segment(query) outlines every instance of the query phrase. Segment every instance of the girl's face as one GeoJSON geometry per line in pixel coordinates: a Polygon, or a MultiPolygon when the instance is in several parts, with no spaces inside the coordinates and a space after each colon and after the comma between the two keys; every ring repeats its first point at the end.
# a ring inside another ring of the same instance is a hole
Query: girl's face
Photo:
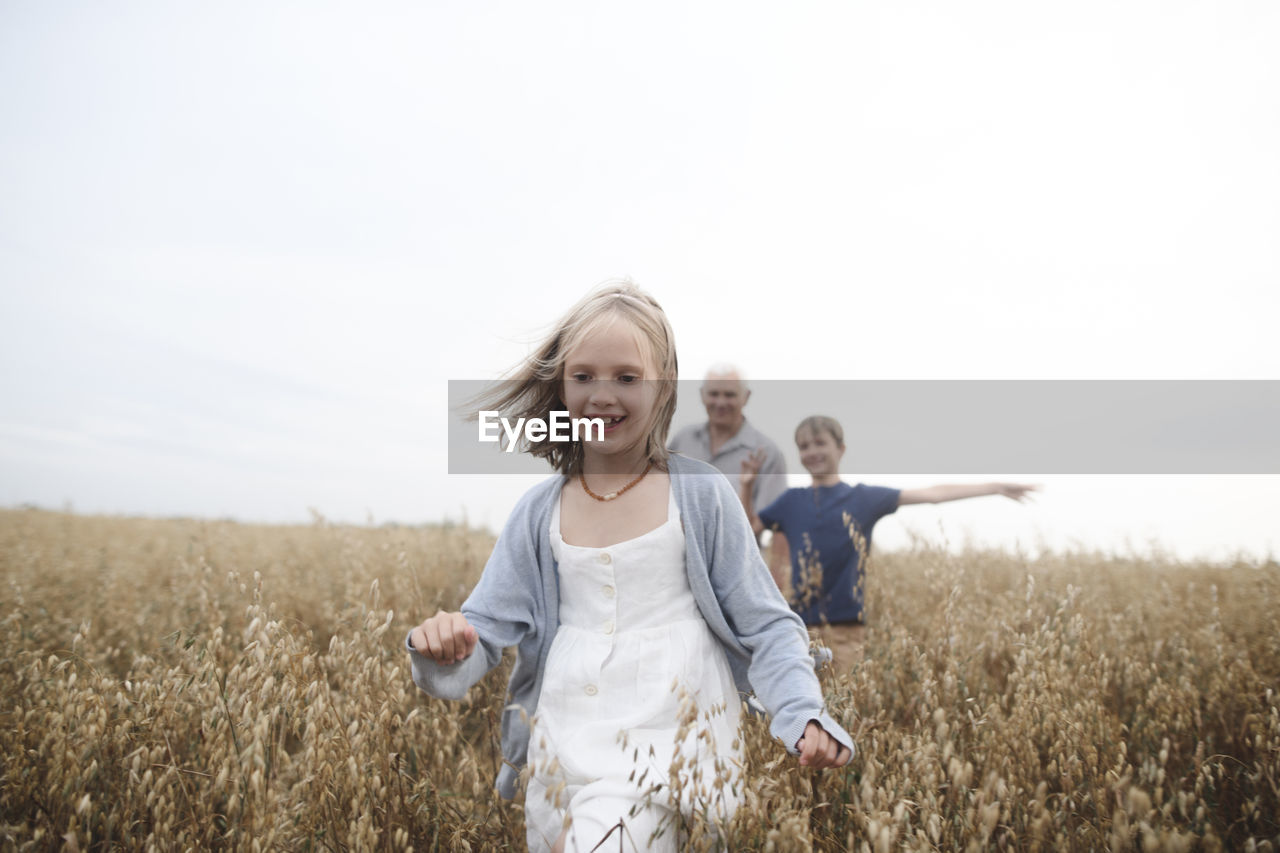
{"type": "MultiPolygon", "coordinates": [[[[607,317],[585,336],[578,345],[566,353],[562,397],[572,418],[602,418],[605,424],[603,441],[583,441],[584,452],[588,457],[594,454],[610,455],[644,450],[651,425],[658,387],[656,367],[639,346],[640,332],[629,320],[607,317]]],[[[594,429],[589,432],[593,440],[597,434],[594,429]]]]}
{"type": "Polygon", "coordinates": [[[807,471],[813,476],[817,477],[838,474],[839,463],[844,454],[844,447],[837,444],[832,434],[825,430],[815,431],[809,428],[803,428],[797,432],[796,440],[802,463],[807,471]]]}

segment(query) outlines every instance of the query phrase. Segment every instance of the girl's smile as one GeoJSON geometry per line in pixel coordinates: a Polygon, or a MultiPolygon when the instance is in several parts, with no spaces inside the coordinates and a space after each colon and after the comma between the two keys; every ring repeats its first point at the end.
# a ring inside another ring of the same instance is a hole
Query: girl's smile
{"type": "Polygon", "coordinates": [[[609,435],[616,431],[622,424],[626,420],[626,416],[614,416],[588,413],[585,417],[592,418],[599,418],[604,421],[604,434],[609,435]]]}

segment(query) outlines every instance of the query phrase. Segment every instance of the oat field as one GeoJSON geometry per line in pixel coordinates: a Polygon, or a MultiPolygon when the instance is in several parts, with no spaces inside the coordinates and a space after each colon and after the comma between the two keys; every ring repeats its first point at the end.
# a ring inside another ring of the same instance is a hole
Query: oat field
{"type": "MultiPolygon", "coordinates": [[[[456,608],[483,565],[493,538],[461,527],[365,528],[326,524],[276,528],[221,522],[100,518],[27,510],[0,512],[0,643],[0,850],[491,850],[523,847],[522,810],[491,792],[505,676],[496,671],[460,704],[430,699],[413,688],[402,643],[407,628],[439,607],[456,608]]],[[[845,772],[802,771],[754,718],[745,722],[747,801],[721,841],[733,850],[1279,850],[1280,846],[1280,565],[1208,566],[1077,553],[1030,558],[997,551],[954,555],[919,545],[910,552],[874,554],[867,596],[874,615],[864,662],[823,677],[831,708],[858,740],[859,754],[845,772]]],[[[708,848],[708,836],[693,822],[683,828],[688,849],[708,848]]]]}

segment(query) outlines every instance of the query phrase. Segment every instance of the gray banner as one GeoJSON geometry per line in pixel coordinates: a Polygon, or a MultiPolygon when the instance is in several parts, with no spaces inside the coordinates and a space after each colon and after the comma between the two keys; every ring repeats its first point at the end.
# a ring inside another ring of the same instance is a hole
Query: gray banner
{"type": "MultiPolygon", "coordinates": [[[[1266,380],[1061,380],[880,380],[772,380],[752,382],[744,413],[755,427],[773,439],[791,461],[796,459],[793,432],[801,419],[816,414],[831,416],[843,425],[847,450],[841,469],[862,474],[1215,474],[1280,474],[1280,381],[1266,380]]],[[[550,471],[546,463],[521,452],[504,453],[507,441],[500,425],[490,427],[503,437],[496,443],[480,442],[474,399],[497,384],[491,381],[449,380],[449,473],[454,474],[536,474],[550,471]]],[[[671,431],[707,420],[700,398],[700,379],[678,382],[677,408],[671,431]]],[[[788,465],[793,474],[804,472],[798,465],[788,465]]]]}

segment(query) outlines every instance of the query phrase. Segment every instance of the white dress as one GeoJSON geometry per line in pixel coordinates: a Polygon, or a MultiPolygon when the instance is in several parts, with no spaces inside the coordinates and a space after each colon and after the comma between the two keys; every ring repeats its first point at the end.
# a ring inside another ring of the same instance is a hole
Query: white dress
{"type": "Polygon", "coordinates": [[[684,814],[700,811],[719,823],[730,817],[741,799],[731,791],[740,778],[739,699],[725,654],[698,611],[686,574],[684,532],[673,494],[665,524],[636,538],[602,548],[575,546],[561,540],[559,499],[552,513],[550,537],[559,572],[560,624],[548,655],[528,753],[530,771],[525,810],[529,848],[547,851],[570,820],[564,850],[590,851],[608,834],[603,850],[677,850],[676,801],[684,814]]]}

